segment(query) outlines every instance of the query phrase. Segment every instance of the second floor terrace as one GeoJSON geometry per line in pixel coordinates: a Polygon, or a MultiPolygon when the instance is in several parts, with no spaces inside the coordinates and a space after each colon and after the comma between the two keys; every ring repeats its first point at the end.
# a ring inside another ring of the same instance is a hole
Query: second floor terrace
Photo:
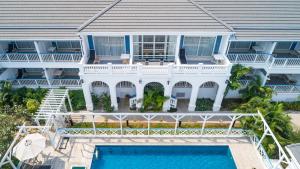
{"type": "Polygon", "coordinates": [[[213,35],[207,36],[185,35],[150,35],[145,35],[103,36],[94,36],[90,35],[86,37],[89,48],[89,55],[85,65],[83,65],[83,73],[92,74],[129,74],[152,75],[188,74],[228,74],[230,71],[230,64],[228,60],[224,55],[226,47],[220,47],[226,45],[226,38],[224,38],[222,42],[222,36],[213,35]]]}
{"type": "Polygon", "coordinates": [[[34,63],[42,63],[65,62],[78,63],[81,61],[82,57],[80,41],[76,41],[72,40],[68,41],[67,40],[61,41],[32,41],[28,40],[26,41],[0,41],[0,62],[5,63],[4,66],[8,66],[8,64],[12,63],[16,64],[18,62],[23,63],[21,62],[34,63]]]}
{"type": "Polygon", "coordinates": [[[228,52],[227,56],[231,63],[239,63],[256,68],[263,68],[272,73],[279,73],[285,70],[289,71],[292,73],[297,73],[297,71],[300,67],[300,42],[269,42],[271,41],[264,42],[258,41],[260,42],[242,41],[233,41],[230,46],[228,52]]]}

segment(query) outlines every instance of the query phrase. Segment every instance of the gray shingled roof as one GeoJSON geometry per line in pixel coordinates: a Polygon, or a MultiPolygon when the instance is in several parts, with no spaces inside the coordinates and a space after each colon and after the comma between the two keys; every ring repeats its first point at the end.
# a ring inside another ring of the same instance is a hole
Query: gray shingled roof
{"type": "Polygon", "coordinates": [[[226,32],[230,31],[230,28],[214,18],[213,16],[199,8],[198,6],[190,2],[190,0],[122,0],[114,6],[109,10],[98,17],[85,27],[81,32],[116,32],[120,31],[124,32],[143,31],[205,31],[226,32]]]}
{"type": "Polygon", "coordinates": [[[115,0],[0,0],[0,39],[13,38],[34,38],[38,39],[42,37],[44,33],[46,38],[71,38],[78,37],[76,30],[80,25],[110,4],[115,0]],[[37,29],[39,28],[50,28],[48,29],[37,29]],[[10,29],[12,28],[19,28],[17,29],[10,29]],[[35,29],[28,29],[33,28],[35,29]]]}
{"type": "Polygon", "coordinates": [[[300,0],[0,0],[0,39],[15,38],[41,38],[44,36],[48,38],[71,38],[78,37],[76,29],[84,25],[82,32],[116,32],[120,31],[124,32],[153,31],[209,31],[222,32],[229,31],[233,28],[236,35],[237,39],[244,40],[248,39],[255,40],[300,40],[300,0]],[[113,3],[114,6],[110,8],[113,3]]]}
{"type": "Polygon", "coordinates": [[[193,0],[202,6],[229,25],[233,27],[236,33],[237,39],[270,39],[268,40],[277,39],[300,39],[300,0],[193,0]]]}

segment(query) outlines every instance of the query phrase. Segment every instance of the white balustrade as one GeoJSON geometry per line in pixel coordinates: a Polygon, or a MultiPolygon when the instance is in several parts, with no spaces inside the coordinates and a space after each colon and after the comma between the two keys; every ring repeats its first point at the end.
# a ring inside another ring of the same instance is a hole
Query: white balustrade
{"type": "Polygon", "coordinates": [[[174,65],[174,64],[158,66],[160,65],[143,65],[139,64],[133,65],[111,64],[107,64],[103,65],[84,65],[83,68],[84,73],[89,74],[132,74],[153,75],[158,75],[179,74],[228,74],[230,70],[228,65],[206,65],[202,64],[194,65],[174,65]]]}
{"type": "Polygon", "coordinates": [[[134,98],[130,98],[129,101],[130,108],[134,108],[137,104],[137,97],[132,97],[134,98]]]}
{"type": "Polygon", "coordinates": [[[39,87],[49,87],[48,81],[45,79],[14,79],[16,80],[11,80],[13,86],[21,87],[26,86],[37,87],[41,86],[39,87]]]}
{"type": "Polygon", "coordinates": [[[170,101],[170,108],[177,108],[177,99],[173,97],[171,97],[169,101],[170,101]]]}

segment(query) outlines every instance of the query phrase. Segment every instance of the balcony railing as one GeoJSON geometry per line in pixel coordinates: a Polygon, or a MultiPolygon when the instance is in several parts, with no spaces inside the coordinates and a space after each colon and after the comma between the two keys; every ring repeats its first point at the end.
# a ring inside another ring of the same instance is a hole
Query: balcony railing
{"type": "Polygon", "coordinates": [[[80,62],[80,61],[82,57],[81,53],[50,53],[46,54],[41,54],[41,58],[43,62],[80,62]]]}
{"type": "Polygon", "coordinates": [[[52,87],[60,87],[64,86],[69,87],[81,87],[82,81],[83,80],[77,79],[53,79],[49,80],[52,87]]]}
{"type": "Polygon", "coordinates": [[[82,55],[81,53],[56,53],[40,54],[40,58],[38,53],[7,53],[3,54],[0,54],[0,62],[80,62],[82,55]]]}
{"type": "Polygon", "coordinates": [[[271,88],[273,88],[271,89],[277,93],[300,93],[300,86],[296,85],[265,85],[267,86],[271,88]]]}
{"type": "Polygon", "coordinates": [[[84,65],[83,68],[83,72],[87,74],[131,74],[152,75],[158,75],[179,74],[228,74],[230,71],[230,66],[228,65],[206,65],[202,64],[194,65],[176,65],[172,64],[159,66],[160,65],[154,65],[148,66],[140,64],[130,65],[117,65],[107,64],[105,65],[84,65]]]}
{"type": "Polygon", "coordinates": [[[39,56],[38,53],[8,53],[0,55],[0,61],[3,62],[40,62],[39,56]]]}
{"type": "Polygon", "coordinates": [[[38,86],[42,87],[46,86],[49,87],[48,81],[45,79],[14,79],[16,80],[11,80],[12,85],[16,87],[25,87],[23,86],[32,87],[40,87],[38,86]]]}
{"type": "Polygon", "coordinates": [[[243,63],[247,64],[252,63],[262,63],[266,66],[270,68],[300,68],[300,58],[277,58],[273,56],[275,55],[265,54],[247,53],[245,54],[228,54],[227,56],[231,63],[243,63]]]}

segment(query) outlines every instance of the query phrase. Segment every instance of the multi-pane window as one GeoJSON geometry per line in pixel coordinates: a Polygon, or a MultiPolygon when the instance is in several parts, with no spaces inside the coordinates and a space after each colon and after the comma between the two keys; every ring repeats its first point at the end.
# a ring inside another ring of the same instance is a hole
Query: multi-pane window
{"type": "Polygon", "coordinates": [[[120,57],[123,52],[124,54],[124,37],[95,37],[94,39],[95,45],[96,55],[103,57],[108,56],[116,57],[120,57]]]}
{"type": "Polygon", "coordinates": [[[187,36],[185,37],[184,38],[184,46],[186,54],[187,57],[191,57],[206,56],[212,56],[216,37],[201,37],[187,36]]]}
{"type": "Polygon", "coordinates": [[[148,60],[155,59],[160,59],[167,60],[174,59],[175,55],[176,43],[177,38],[175,36],[155,35],[157,36],[149,35],[141,35],[137,36],[133,36],[133,43],[134,55],[135,59],[150,59],[148,60]]]}

